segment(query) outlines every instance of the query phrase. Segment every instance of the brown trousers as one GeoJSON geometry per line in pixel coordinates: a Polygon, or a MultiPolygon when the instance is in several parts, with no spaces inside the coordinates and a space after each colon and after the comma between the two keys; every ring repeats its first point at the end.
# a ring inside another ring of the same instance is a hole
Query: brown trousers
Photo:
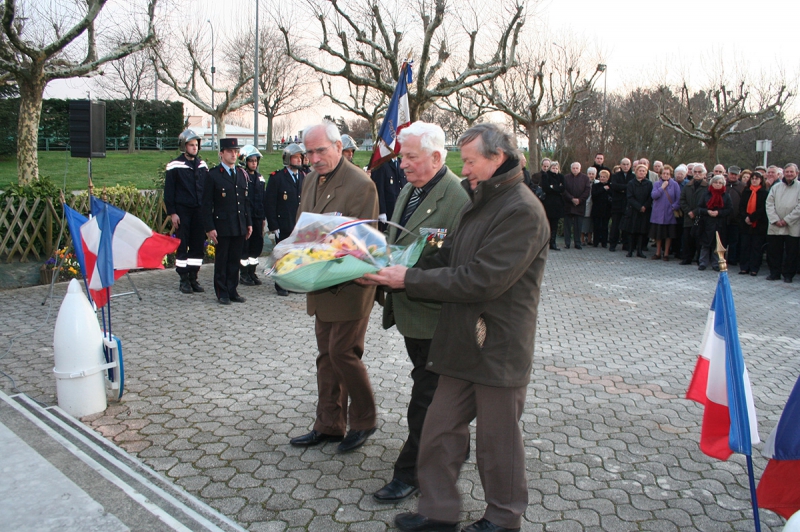
{"type": "Polygon", "coordinates": [[[376,411],[373,393],[366,369],[361,359],[364,351],[364,341],[369,317],[358,320],[338,322],[325,322],[315,319],[315,330],[319,353],[316,362],[319,400],[314,430],[325,434],[342,435],[346,433],[348,418],[351,430],[368,430],[376,426],[376,411]],[[350,403],[348,410],[348,396],[350,403]]]}
{"type": "Polygon", "coordinates": [[[465,456],[464,450],[469,444],[469,423],[477,417],[476,444],[476,458],[487,505],[484,518],[497,525],[507,528],[521,527],[521,517],[528,506],[525,454],[519,423],[524,407],[527,387],[505,388],[485,386],[442,375],[424,423],[418,461],[418,476],[421,495],[417,511],[428,518],[449,522],[459,522],[461,499],[456,484],[465,456]]]}

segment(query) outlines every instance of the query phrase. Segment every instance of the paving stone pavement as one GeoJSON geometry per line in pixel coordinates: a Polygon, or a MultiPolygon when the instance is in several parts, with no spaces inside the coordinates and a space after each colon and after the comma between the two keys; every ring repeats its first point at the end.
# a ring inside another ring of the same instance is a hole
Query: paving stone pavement
{"type": "MultiPolygon", "coordinates": [[[[414,500],[391,506],[375,503],[370,495],[388,480],[406,432],[405,411],[410,389],[410,366],[399,332],[381,330],[379,307],[372,312],[364,358],[371,377],[379,413],[378,429],[364,447],[350,454],[336,455],[334,443],[303,450],[289,446],[288,438],[305,433],[312,425],[316,401],[314,320],[305,314],[305,296],[277,297],[271,286],[243,287],[246,305],[217,306],[212,294],[181,295],[173,270],[132,274],[145,300],[128,297],[113,300],[114,331],[124,342],[127,394],[103,413],[83,419],[85,423],[223,513],[254,531],[391,531],[394,514],[417,507],[414,500]]],[[[698,446],[702,408],[683,398],[693,370],[717,274],[692,267],[625,257],[623,253],[587,248],[550,253],[541,300],[533,372],[523,419],[530,501],[523,526],[524,531],[744,531],[753,529],[744,456],[734,456],[724,463],[704,456],[698,446]]],[[[770,282],[731,274],[743,351],[751,377],[762,440],[768,436],[800,371],[800,285],[770,282]]],[[[0,368],[16,380],[16,391],[2,375],[2,390],[9,394],[21,391],[45,403],[55,404],[52,339],[55,317],[67,284],[57,284],[51,317],[43,326],[49,308],[41,305],[46,286],[0,291],[0,357],[9,338],[16,337],[0,368]]],[[[485,504],[473,452],[460,477],[464,523],[480,518],[485,504]]],[[[762,530],[781,530],[784,519],[762,509],[762,530]]],[[[213,267],[204,266],[199,278],[209,290],[213,267]]],[[[757,478],[767,462],[759,453],[754,456],[757,478]]]]}

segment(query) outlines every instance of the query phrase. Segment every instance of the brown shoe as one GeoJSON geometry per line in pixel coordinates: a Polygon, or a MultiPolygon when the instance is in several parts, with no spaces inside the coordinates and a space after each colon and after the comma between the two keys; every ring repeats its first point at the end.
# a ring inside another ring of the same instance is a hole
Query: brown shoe
{"type": "Polygon", "coordinates": [[[669,261],[670,259],[668,255],[664,255],[662,259],[664,261],[669,261]]]}
{"type": "Polygon", "coordinates": [[[652,257],[651,255],[651,260],[658,260],[662,258],[662,256],[660,255],[653,255],[652,257]]]}

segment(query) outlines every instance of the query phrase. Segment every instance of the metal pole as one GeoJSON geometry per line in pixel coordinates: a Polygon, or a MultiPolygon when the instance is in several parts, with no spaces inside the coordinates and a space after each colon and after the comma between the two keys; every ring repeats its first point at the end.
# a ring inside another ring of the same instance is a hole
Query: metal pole
{"type": "MultiPolygon", "coordinates": [[[[215,105],[214,82],[215,69],[214,60],[214,29],[210,19],[206,19],[211,28],[211,34],[212,44],[211,48],[212,52],[211,63],[211,88],[212,92],[211,103],[212,108],[216,111],[215,105]]],[[[215,149],[215,118],[213,113],[211,117],[212,149],[215,149]]]]}
{"type": "Polygon", "coordinates": [[[254,66],[254,79],[253,83],[254,105],[254,146],[258,149],[258,93],[259,71],[259,0],[256,0],[255,33],[254,66]]]}
{"type": "Polygon", "coordinates": [[[607,65],[603,64],[598,66],[598,68],[602,67],[602,71],[604,74],[604,88],[603,111],[602,138],[601,152],[605,154],[606,146],[606,138],[607,116],[607,65]]]}
{"type": "Polygon", "coordinates": [[[768,152],[766,149],[764,150],[763,165],[766,169],[767,168],[768,152]]]}

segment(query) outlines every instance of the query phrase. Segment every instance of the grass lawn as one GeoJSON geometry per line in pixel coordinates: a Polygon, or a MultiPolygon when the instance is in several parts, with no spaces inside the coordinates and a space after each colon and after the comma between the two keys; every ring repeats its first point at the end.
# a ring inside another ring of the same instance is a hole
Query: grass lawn
{"type": "MultiPolygon", "coordinates": [[[[178,151],[142,151],[134,154],[119,152],[108,152],[107,158],[96,158],[92,160],[92,172],[93,182],[97,191],[104,186],[132,184],[141,189],[153,189],[154,181],[167,163],[179,155],[178,151]]],[[[85,190],[87,185],[87,160],[69,157],[69,152],[43,152],[39,151],[39,167],[40,175],[49,177],[59,188],[64,187],[66,174],[66,190],[85,190]]],[[[5,190],[9,185],[17,182],[16,158],[0,158],[0,190],[5,190]]],[[[259,168],[265,176],[273,171],[283,167],[280,153],[264,154],[259,168]]],[[[448,160],[450,169],[459,176],[462,166],[458,152],[448,152],[448,160]]],[[[367,165],[372,152],[356,151],[354,162],[362,167],[367,165]]],[[[217,153],[201,151],[201,156],[212,166],[218,163],[217,153]]]]}

